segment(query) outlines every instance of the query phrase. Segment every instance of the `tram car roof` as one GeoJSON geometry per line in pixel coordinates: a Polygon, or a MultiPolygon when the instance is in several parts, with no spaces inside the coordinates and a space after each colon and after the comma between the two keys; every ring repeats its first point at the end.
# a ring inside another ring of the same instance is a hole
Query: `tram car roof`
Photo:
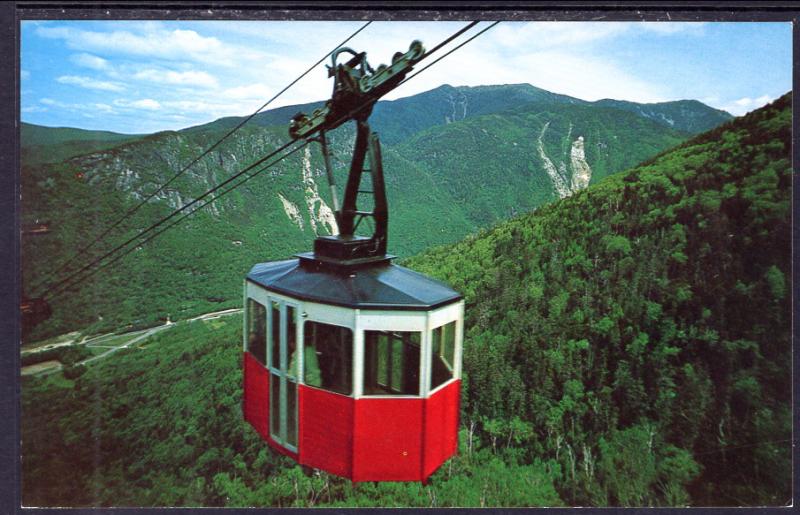
{"type": "Polygon", "coordinates": [[[297,299],[357,309],[412,310],[426,311],[461,300],[462,295],[438,281],[406,268],[392,263],[387,259],[379,266],[355,267],[347,273],[319,266],[319,262],[299,256],[298,258],[282,261],[256,264],[247,275],[247,280],[274,292],[287,295],[297,299]]]}

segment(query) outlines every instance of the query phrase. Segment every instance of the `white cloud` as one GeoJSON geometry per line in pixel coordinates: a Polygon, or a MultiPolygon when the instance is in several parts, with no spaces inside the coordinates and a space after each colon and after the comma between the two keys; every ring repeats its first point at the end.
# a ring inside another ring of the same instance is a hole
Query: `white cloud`
{"type": "Polygon", "coordinates": [[[514,48],[523,47],[527,49],[560,47],[566,45],[574,45],[598,41],[619,35],[629,30],[630,24],[622,22],[594,22],[507,22],[499,25],[493,29],[491,39],[502,46],[514,48]]]}
{"type": "Polygon", "coordinates": [[[129,108],[151,110],[157,110],[162,108],[161,103],[153,99],[147,98],[145,99],[131,101],[124,99],[118,99],[113,102],[116,106],[124,108],[129,108]]]}
{"type": "Polygon", "coordinates": [[[116,112],[110,105],[101,103],[96,103],[92,105],[99,111],[103,111],[102,112],[111,114],[116,112]]]}
{"type": "Polygon", "coordinates": [[[20,73],[20,77],[22,80],[26,80],[30,78],[30,72],[29,72],[25,70],[21,70],[20,73]]]}
{"type": "Polygon", "coordinates": [[[191,71],[178,72],[170,70],[159,70],[150,68],[136,72],[133,76],[134,79],[162,84],[177,85],[184,85],[208,88],[214,88],[218,87],[218,81],[215,77],[208,73],[203,71],[191,71]]]}
{"type": "Polygon", "coordinates": [[[537,49],[584,45],[614,38],[640,30],[662,35],[670,35],[680,33],[701,34],[706,23],[700,22],[584,22],[547,21],[543,22],[503,22],[486,35],[500,45],[511,48],[537,49]]]}
{"type": "Polygon", "coordinates": [[[476,46],[468,52],[453,54],[426,72],[386,97],[397,98],[423,92],[442,83],[471,86],[490,84],[505,84],[528,83],[551,92],[563,94],[590,101],[605,98],[623,99],[639,102],[656,102],[668,100],[668,96],[662,90],[660,86],[634,76],[612,61],[558,50],[546,50],[518,54],[505,60],[493,59],[493,54],[476,46]],[[480,62],[482,69],[480,74],[473,73],[472,68],[475,62],[480,62]]]}
{"type": "Polygon", "coordinates": [[[222,97],[237,100],[263,100],[265,101],[273,95],[271,89],[262,83],[257,83],[244,86],[240,86],[227,89],[222,93],[222,97]]]}
{"type": "Polygon", "coordinates": [[[144,109],[155,110],[162,108],[158,101],[151,99],[143,99],[131,102],[130,105],[132,107],[144,109]]]}
{"type": "MultiPolygon", "coordinates": [[[[116,112],[112,107],[106,104],[90,102],[88,103],[71,103],[63,102],[49,98],[42,98],[38,101],[44,105],[64,110],[76,111],[87,111],[96,112],[100,111],[109,114],[115,114],[116,112]]],[[[23,112],[39,112],[46,111],[49,109],[36,106],[32,106],[31,108],[23,109],[23,112]]]]}
{"type": "Polygon", "coordinates": [[[254,57],[257,53],[243,47],[224,43],[215,37],[205,37],[192,30],[179,29],[169,30],[155,23],[140,26],[141,32],[135,33],[125,30],[117,30],[105,32],[83,30],[70,27],[53,27],[41,26],[36,28],[36,34],[42,37],[63,40],[69,48],[86,52],[94,52],[114,55],[145,56],[151,59],[161,59],[179,61],[192,61],[212,63],[222,66],[236,66],[240,60],[254,57]]]}
{"type": "Polygon", "coordinates": [[[65,75],[67,76],[61,76],[56,79],[58,83],[75,85],[83,88],[97,90],[119,92],[124,91],[125,88],[121,84],[93,79],[89,77],[81,76],[65,75]]]}
{"type": "Polygon", "coordinates": [[[240,115],[246,112],[241,105],[234,103],[218,103],[201,101],[185,100],[180,100],[176,101],[164,101],[164,107],[179,112],[176,114],[204,115],[221,116],[240,115]]]}
{"type": "Polygon", "coordinates": [[[752,99],[748,97],[745,97],[733,102],[738,106],[743,107],[747,107],[752,105],[756,105],[760,106],[767,102],[769,102],[771,99],[767,94],[756,99],[752,99]]]}
{"type": "Polygon", "coordinates": [[[33,106],[29,106],[21,108],[21,112],[24,113],[30,113],[45,112],[49,110],[47,108],[35,105],[31,105],[33,106]]]}
{"type": "Polygon", "coordinates": [[[547,51],[520,56],[513,61],[515,65],[527,77],[526,81],[549,91],[565,94],[590,101],[606,98],[624,99],[639,102],[657,102],[666,100],[659,87],[629,74],[613,62],[587,56],[574,55],[557,51],[547,51]],[[548,66],[554,62],[560,63],[558,67],[548,66]]]}
{"type": "Polygon", "coordinates": [[[756,98],[744,97],[733,101],[718,107],[727,111],[736,116],[740,116],[765,105],[776,99],[769,95],[763,95],[756,98]]]}
{"type": "Polygon", "coordinates": [[[78,54],[73,54],[69,60],[79,66],[97,70],[108,70],[110,66],[109,62],[106,60],[97,56],[85,53],[78,54]]]}

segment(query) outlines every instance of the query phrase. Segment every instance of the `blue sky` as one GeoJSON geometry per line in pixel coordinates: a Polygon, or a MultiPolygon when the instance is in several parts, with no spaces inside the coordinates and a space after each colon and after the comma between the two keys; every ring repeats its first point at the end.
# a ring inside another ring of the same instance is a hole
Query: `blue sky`
{"type": "MultiPolygon", "coordinates": [[[[138,133],[172,130],[208,122],[224,116],[250,114],[364,22],[228,21],[27,21],[21,23],[21,119],[30,123],[138,133]]],[[[759,23],[743,22],[503,22],[389,94],[388,99],[412,95],[444,84],[469,85],[523,83],[588,100],[611,98],[643,102],[696,99],[739,116],[791,90],[792,42],[790,22],[759,23]]],[[[420,39],[429,49],[466,23],[462,22],[374,22],[347,45],[367,52],[372,67],[389,62],[394,51],[405,51],[412,39],[420,39]]],[[[322,64],[269,107],[328,99],[333,85],[322,64]]]]}

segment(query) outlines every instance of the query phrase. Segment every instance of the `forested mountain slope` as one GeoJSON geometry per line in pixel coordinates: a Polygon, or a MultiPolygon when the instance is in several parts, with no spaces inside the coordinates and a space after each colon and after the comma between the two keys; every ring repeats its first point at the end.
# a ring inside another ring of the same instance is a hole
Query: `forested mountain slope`
{"type": "Polygon", "coordinates": [[[620,109],[629,111],[672,128],[694,134],[710,130],[732,118],[730,114],[725,111],[712,108],[696,100],[682,100],[648,104],[608,99],[604,99],[594,102],[595,105],[620,109]]]}
{"type": "Polygon", "coordinates": [[[643,117],[620,110],[564,103],[545,103],[533,102],[516,109],[467,119],[463,122],[420,132],[396,147],[401,154],[407,156],[428,172],[435,181],[464,208],[468,218],[478,226],[484,226],[520,213],[527,212],[555,198],[563,198],[583,189],[608,175],[630,167],[684,140],[685,135],[664,127],[643,117]]]}
{"type": "Polygon", "coordinates": [[[68,377],[26,378],[22,390],[23,505],[41,506],[88,505],[143,506],[334,506],[783,505],[791,500],[790,193],[791,104],[789,94],[773,104],[679,146],[630,171],[611,176],[572,196],[501,224],[454,245],[434,249],[404,263],[446,281],[466,295],[465,371],[458,455],[434,474],[431,484],[389,483],[358,485],[318,472],[306,471],[268,449],[241,416],[241,317],[178,324],[148,341],[89,367],[68,369],[68,377]]]}
{"type": "Polygon", "coordinates": [[[20,126],[21,153],[20,160],[27,165],[39,165],[45,163],[54,163],[63,161],[72,157],[107,149],[138,139],[141,135],[133,135],[123,134],[106,131],[98,131],[61,127],[56,128],[40,126],[22,122],[20,126]]]}
{"type": "Polygon", "coordinates": [[[449,247],[438,248],[410,261],[411,267],[444,280],[466,295],[467,331],[463,364],[467,373],[463,422],[481,421],[485,433],[511,436],[510,420],[518,420],[532,431],[523,447],[528,456],[558,460],[565,475],[559,489],[567,504],[616,505],[674,504],[721,505],[783,505],[791,500],[791,261],[790,257],[791,139],[791,97],[789,93],[772,104],[693,139],[628,172],[608,177],[593,187],[449,247]]]}
{"type": "MultiPolygon", "coordinates": [[[[482,227],[576,192],[606,175],[623,170],[683,140],[688,135],[627,111],[597,106],[525,85],[454,88],[446,86],[413,97],[376,105],[374,119],[384,141],[403,140],[396,144],[384,143],[384,164],[390,213],[389,251],[406,257],[433,245],[454,242],[482,227]],[[467,103],[450,118],[453,95],[463,95],[467,103]],[[423,130],[407,135],[417,119],[423,130]]],[[[23,292],[30,296],[47,295],[46,285],[68,278],[66,271],[56,272],[66,260],[79,253],[67,271],[78,269],[223,181],[287,141],[287,125],[269,125],[290,111],[279,107],[280,117],[269,111],[258,116],[159,193],[155,191],[227,132],[234,118],[197,128],[133,137],[79,131],[30,127],[24,131],[22,171],[22,223],[50,222],[50,234],[22,239],[23,292]],[[80,253],[111,225],[148,197],[149,201],[97,245],[80,253]],[[25,158],[27,150],[45,148],[48,155],[70,155],[69,159],[46,163],[25,158]],[[76,154],[71,142],[81,138],[87,151],[76,154]],[[101,138],[102,146],[85,146],[93,138],[101,138]]],[[[293,155],[114,264],[53,301],[53,316],[30,335],[35,339],[75,329],[92,332],[150,325],[167,318],[178,319],[203,312],[240,305],[240,280],[253,263],[285,258],[310,248],[316,235],[335,231],[322,159],[316,144],[293,155]]],[[[335,173],[340,187],[345,181],[353,139],[352,126],[346,125],[330,133],[335,173]]]]}
{"type": "Polygon", "coordinates": [[[67,370],[68,377],[25,378],[23,385],[22,453],[23,457],[22,498],[23,506],[226,506],[230,507],[521,506],[557,506],[563,504],[552,482],[559,476],[558,465],[551,461],[509,462],[495,452],[491,444],[465,428],[460,434],[460,454],[437,471],[430,486],[413,483],[368,483],[358,484],[318,471],[304,470],[291,460],[271,450],[242,417],[241,315],[205,322],[182,322],[148,340],[144,346],[123,350],[83,371],[80,367],[67,370]]]}

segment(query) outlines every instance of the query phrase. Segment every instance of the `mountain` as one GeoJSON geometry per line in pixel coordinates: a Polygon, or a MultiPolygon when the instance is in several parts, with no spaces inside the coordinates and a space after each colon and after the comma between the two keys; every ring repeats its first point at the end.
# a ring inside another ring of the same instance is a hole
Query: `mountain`
{"type": "MultiPolygon", "coordinates": [[[[87,367],[68,367],[65,376],[25,377],[22,386],[22,504],[29,506],[158,506],[389,507],[782,505],[791,499],[792,378],[791,373],[791,107],[789,94],[773,104],[681,144],[628,171],[611,175],[574,194],[483,230],[455,244],[431,249],[404,264],[448,282],[466,296],[463,398],[458,454],[432,476],[431,484],[405,483],[358,484],[301,467],[269,449],[241,418],[241,317],[178,322],[143,343],[87,367]]],[[[184,275],[199,283],[203,254],[197,246],[187,254],[184,275]]],[[[151,270],[154,286],[167,278],[151,270]]]]}
{"type": "MultiPolygon", "coordinates": [[[[409,256],[433,245],[457,241],[478,229],[573,193],[607,175],[625,169],[685,139],[688,135],[629,111],[595,105],[525,85],[466,88],[441,87],[416,96],[376,105],[373,125],[383,137],[386,181],[390,207],[389,246],[391,253],[409,256]]],[[[22,243],[24,289],[28,295],[40,295],[46,285],[63,280],[74,266],[62,269],[63,263],[78,252],[75,264],[88,263],[283,144],[287,139],[285,122],[277,123],[299,106],[263,112],[157,195],[98,245],[81,252],[116,220],[158,189],[194,158],[228,132],[240,119],[230,118],[188,129],[140,136],[28,127],[23,134],[21,222],[50,221],[50,235],[25,238],[22,243]],[[28,157],[32,148],[45,155],[72,157],[45,163],[28,157]]],[[[107,269],[82,283],[80,289],[53,299],[54,315],[31,336],[35,338],[75,329],[104,330],[126,325],[147,325],[170,316],[174,319],[239,303],[240,279],[253,263],[284,258],[311,247],[315,235],[333,232],[330,199],[319,149],[313,145],[291,156],[107,269]]],[[[353,143],[353,128],[348,124],[329,133],[337,184],[344,184],[353,143]]]]}
{"type": "Polygon", "coordinates": [[[609,177],[567,199],[545,206],[454,245],[430,250],[405,265],[443,280],[466,295],[464,369],[469,371],[461,423],[483,421],[485,430],[517,416],[536,430],[527,445],[538,458],[556,458],[566,475],[559,490],[570,505],[783,505],[791,499],[792,360],[791,355],[791,93],[772,104],[686,142],[629,171],[609,177]]]}
{"type": "Polygon", "coordinates": [[[685,100],[657,103],[644,104],[618,100],[604,99],[593,103],[596,105],[629,111],[662,124],[678,130],[695,134],[709,130],[733,118],[730,114],[723,110],[712,108],[696,100],[685,100]]]}
{"type": "MultiPolygon", "coordinates": [[[[454,87],[447,84],[413,96],[391,101],[381,101],[376,104],[370,118],[370,125],[380,136],[383,143],[394,144],[421,130],[462,120],[468,117],[508,110],[533,101],[553,103],[582,103],[582,100],[546,91],[527,84],[468,87],[454,87]]],[[[260,126],[288,126],[289,120],[298,112],[310,113],[322,106],[324,101],[275,108],[258,114],[249,123],[260,126]]],[[[242,121],[244,117],[225,117],[210,123],[188,128],[183,132],[197,132],[229,130],[242,121]]]]}
{"type": "Polygon", "coordinates": [[[25,165],[32,165],[59,162],[75,156],[112,148],[121,144],[138,139],[142,136],[116,133],[107,131],[97,131],[63,127],[53,128],[22,122],[20,126],[21,160],[25,165]]]}
{"type": "Polygon", "coordinates": [[[685,100],[646,104],[608,99],[590,102],[565,95],[553,93],[527,84],[481,86],[473,87],[444,85],[424,93],[393,101],[385,101],[377,104],[371,122],[376,131],[380,132],[386,143],[398,143],[413,134],[433,126],[451,123],[471,117],[502,112],[532,103],[555,105],[600,106],[629,111],[665,127],[689,134],[697,134],[711,129],[733,118],[729,113],[708,106],[696,100],[685,100]]]}
{"type": "Polygon", "coordinates": [[[516,108],[532,102],[552,104],[558,103],[575,104],[583,101],[568,96],[552,93],[527,84],[468,87],[455,87],[445,85],[420,94],[392,101],[379,102],[374,109],[370,122],[373,127],[381,136],[383,141],[390,144],[398,143],[412,135],[428,128],[452,123],[472,117],[501,112],[516,108]]]}
{"type": "MultiPolygon", "coordinates": [[[[685,100],[647,104],[607,99],[591,102],[547,91],[528,84],[514,84],[470,87],[443,85],[423,93],[391,101],[381,101],[376,104],[370,119],[371,127],[379,133],[383,142],[389,144],[399,143],[416,133],[435,126],[444,125],[476,116],[507,111],[534,102],[547,105],[562,104],[607,107],[629,111],[663,126],[685,133],[696,134],[713,128],[733,118],[729,113],[708,106],[696,100],[685,100]]],[[[250,123],[261,126],[286,126],[296,112],[311,113],[325,102],[314,102],[277,108],[256,115],[250,123]]],[[[243,117],[225,117],[210,123],[184,129],[185,133],[231,129],[242,121],[243,117]]]]}
{"type": "Polygon", "coordinates": [[[403,155],[412,156],[416,163],[429,171],[430,176],[459,204],[463,206],[470,221],[477,226],[484,226],[518,213],[529,211],[553,199],[569,196],[608,175],[625,169],[683,141],[684,135],[632,113],[580,104],[532,102],[524,104],[518,108],[488,115],[471,117],[461,122],[421,131],[395,148],[403,155]]]}

